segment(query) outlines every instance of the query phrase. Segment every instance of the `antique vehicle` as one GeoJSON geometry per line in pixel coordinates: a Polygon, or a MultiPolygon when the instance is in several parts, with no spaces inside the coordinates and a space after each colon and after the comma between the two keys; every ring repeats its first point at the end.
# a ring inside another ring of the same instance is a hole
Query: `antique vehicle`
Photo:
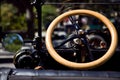
{"type": "MultiPolygon", "coordinates": [[[[41,9],[40,7],[47,4],[55,4],[62,5],[62,8],[69,4],[80,5],[84,4],[85,5],[95,5],[93,4],[100,5],[108,5],[108,3],[74,3],[70,2],[58,3],[50,3],[49,0],[47,1],[33,0],[35,1],[31,4],[35,6],[35,7],[37,11],[38,21],[38,37],[37,37],[33,40],[29,41],[25,41],[17,34],[12,34],[10,35],[8,34],[3,41],[4,46],[6,47],[9,43],[14,42],[18,45],[22,43],[22,47],[18,50],[14,56],[13,60],[14,66],[15,64],[16,69],[6,68],[1,68],[0,71],[0,79],[3,80],[23,80],[21,79],[28,80],[46,80],[44,79],[51,80],[62,80],[60,79],[67,80],[69,79],[74,80],[120,80],[120,55],[120,51],[118,43],[118,39],[119,35],[117,30],[113,23],[104,15],[103,14],[93,10],[87,9],[81,8],[83,9],[76,8],[76,6],[67,10],[63,10],[63,12],[54,19],[50,24],[46,31],[45,39],[45,43],[43,37],[42,39],[41,18],[41,9]],[[89,22],[91,27],[83,27],[87,25],[86,19],[89,22]],[[60,27],[62,27],[62,31],[59,31],[60,27]],[[29,43],[31,43],[29,46],[25,46],[29,43]],[[98,29],[101,25],[102,27],[103,28],[98,29]],[[92,21],[98,21],[96,22],[91,23],[93,22],[92,21]],[[94,25],[96,27],[93,27],[93,23],[94,25]],[[99,24],[95,24],[98,23],[99,21],[99,24]]],[[[109,5],[119,5],[119,3],[109,3],[109,5]]]]}

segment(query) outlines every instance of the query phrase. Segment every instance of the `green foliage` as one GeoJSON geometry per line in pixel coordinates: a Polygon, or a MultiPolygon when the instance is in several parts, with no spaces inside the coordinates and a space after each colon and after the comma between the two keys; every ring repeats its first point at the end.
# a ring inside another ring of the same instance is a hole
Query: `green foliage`
{"type": "Polygon", "coordinates": [[[21,47],[21,45],[12,44],[7,46],[6,45],[6,49],[11,52],[15,52],[19,50],[21,47]]]}
{"type": "Polygon", "coordinates": [[[58,15],[57,11],[57,8],[52,5],[43,5],[42,8],[42,26],[47,26],[45,25],[49,23],[58,15]]]}
{"type": "Polygon", "coordinates": [[[27,29],[26,26],[25,18],[25,14],[19,14],[18,16],[17,12],[18,14],[18,9],[14,6],[11,4],[6,3],[2,3],[1,6],[1,17],[0,15],[1,20],[0,25],[3,29],[4,31],[11,30],[26,30],[27,29]]]}
{"type": "Polygon", "coordinates": [[[23,41],[22,37],[18,34],[7,34],[5,38],[2,40],[4,45],[4,47],[7,51],[14,52],[18,51],[22,46],[23,42],[23,41]]]}

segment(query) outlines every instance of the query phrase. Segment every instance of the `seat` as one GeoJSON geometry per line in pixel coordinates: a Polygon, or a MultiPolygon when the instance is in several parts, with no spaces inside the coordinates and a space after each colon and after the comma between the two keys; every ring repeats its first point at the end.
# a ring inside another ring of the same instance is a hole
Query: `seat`
{"type": "Polygon", "coordinates": [[[0,80],[120,80],[120,72],[118,71],[85,71],[69,70],[40,70],[24,69],[18,69],[4,68],[0,68],[0,80]]]}

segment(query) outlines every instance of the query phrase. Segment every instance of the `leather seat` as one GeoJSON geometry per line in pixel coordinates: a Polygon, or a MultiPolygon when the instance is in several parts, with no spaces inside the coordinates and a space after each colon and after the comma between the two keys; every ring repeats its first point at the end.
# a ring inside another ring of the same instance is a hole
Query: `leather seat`
{"type": "Polygon", "coordinates": [[[24,69],[18,69],[4,68],[0,68],[0,80],[82,80],[80,79],[85,80],[120,80],[120,72],[118,71],[84,71],[68,70],[40,70],[24,69]]]}

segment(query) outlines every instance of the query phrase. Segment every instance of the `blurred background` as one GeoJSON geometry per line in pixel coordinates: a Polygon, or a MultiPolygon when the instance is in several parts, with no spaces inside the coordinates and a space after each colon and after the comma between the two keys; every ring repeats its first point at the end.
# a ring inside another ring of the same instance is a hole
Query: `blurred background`
{"type": "MultiPolygon", "coordinates": [[[[41,1],[41,5],[40,7],[41,13],[39,13],[41,16],[41,22],[40,24],[41,26],[38,25],[38,17],[35,6],[31,3],[34,3],[35,0],[0,0],[0,67],[8,66],[15,67],[13,66],[15,65],[11,64],[13,56],[14,53],[10,52],[5,50],[3,44],[2,46],[2,42],[6,34],[11,33],[17,33],[22,36],[23,39],[26,40],[33,40],[37,35],[38,37],[38,28],[41,27],[42,29],[42,37],[45,37],[45,33],[49,25],[53,19],[62,13],[63,13],[69,10],[74,9],[88,9],[92,10],[97,11],[104,15],[111,20],[117,29],[119,34],[120,34],[120,0],[81,0],[83,1],[77,0],[43,0],[41,1]]],[[[89,23],[91,23],[90,20],[89,23]]]]}

